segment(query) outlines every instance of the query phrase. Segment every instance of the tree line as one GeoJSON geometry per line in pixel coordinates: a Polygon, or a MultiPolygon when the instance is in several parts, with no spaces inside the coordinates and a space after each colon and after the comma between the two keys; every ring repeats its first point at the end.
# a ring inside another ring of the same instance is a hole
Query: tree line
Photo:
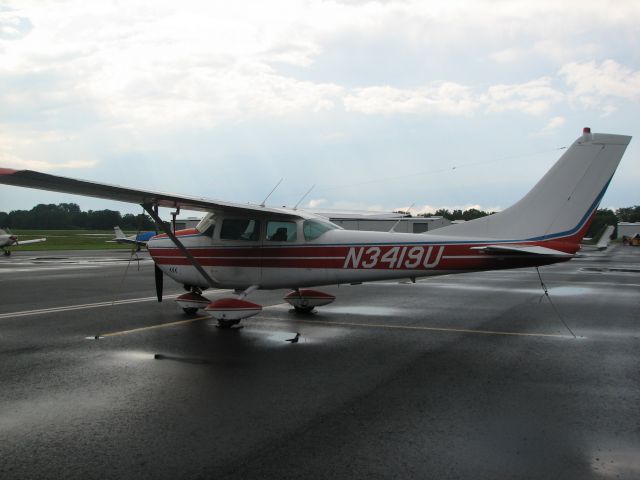
{"type": "MultiPolygon", "coordinates": [[[[76,203],[62,203],[57,205],[53,204],[38,204],[30,210],[15,210],[8,213],[0,211],[0,227],[4,228],[27,229],[85,229],[108,230],[117,225],[126,230],[155,230],[155,225],[153,221],[147,214],[127,214],[123,215],[119,212],[107,209],[83,212],[76,203]]],[[[640,205],[613,210],[609,209],[598,209],[587,236],[593,236],[603,229],[605,225],[615,225],[619,222],[640,222],[640,205]]],[[[422,217],[441,216],[450,220],[470,220],[486,216],[494,213],[471,208],[467,210],[455,209],[451,211],[447,209],[440,209],[432,213],[425,213],[417,215],[422,217]]],[[[395,213],[402,213],[410,216],[409,212],[399,210],[395,213]]]]}
{"type": "Polygon", "coordinates": [[[133,230],[155,230],[155,225],[152,219],[146,214],[128,214],[122,215],[119,211],[107,210],[90,210],[84,213],[76,203],[62,203],[57,205],[53,204],[38,204],[30,210],[16,210],[9,212],[0,212],[0,227],[5,228],[23,229],[54,230],[84,229],[107,230],[119,225],[122,229],[133,230]]]}
{"type": "MultiPolygon", "coordinates": [[[[617,222],[640,222],[640,206],[619,208],[614,211],[610,209],[598,209],[592,223],[586,236],[594,237],[608,225],[617,226],[617,222]]],[[[433,213],[425,213],[417,215],[423,217],[440,216],[452,221],[455,220],[464,220],[466,221],[490,215],[494,213],[471,208],[467,210],[455,209],[451,211],[447,209],[441,209],[437,210],[433,213]]],[[[399,210],[394,213],[408,214],[410,216],[409,212],[399,210]]]]}

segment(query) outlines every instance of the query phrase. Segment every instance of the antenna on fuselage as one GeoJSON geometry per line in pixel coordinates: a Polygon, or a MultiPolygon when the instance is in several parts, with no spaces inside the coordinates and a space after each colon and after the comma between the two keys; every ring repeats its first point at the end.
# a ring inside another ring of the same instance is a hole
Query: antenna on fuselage
{"type": "Polygon", "coordinates": [[[260,205],[261,207],[265,207],[265,204],[267,200],[277,188],[283,180],[283,178],[281,178],[270,192],[261,203],[260,205]]]}
{"type": "Polygon", "coordinates": [[[309,189],[301,198],[296,204],[293,209],[293,210],[297,210],[297,208],[299,205],[310,192],[314,189],[315,185],[314,183],[309,189]]]}
{"type": "MultiPolygon", "coordinates": [[[[389,233],[395,233],[395,229],[401,221],[401,220],[406,217],[402,216],[404,217],[399,218],[389,231],[389,233]]],[[[410,215],[410,210],[415,204],[415,202],[410,205],[411,206],[407,209],[407,213],[408,211],[410,215]]]]}

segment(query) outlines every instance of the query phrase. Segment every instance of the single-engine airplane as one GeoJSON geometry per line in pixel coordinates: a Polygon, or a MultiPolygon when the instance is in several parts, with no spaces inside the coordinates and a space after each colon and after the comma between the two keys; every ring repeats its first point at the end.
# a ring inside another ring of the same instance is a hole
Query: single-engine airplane
{"type": "Polygon", "coordinates": [[[46,241],[46,238],[32,239],[19,241],[18,236],[8,233],[4,230],[0,228],[0,248],[2,248],[4,256],[8,256],[11,255],[11,251],[7,248],[11,246],[16,246],[37,243],[46,241]]]}
{"type": "Polygon", "coordinates": [[[217,319],[220,327],[228,327],[261,311],[262,306],[245,299],[255,289],[293,289],[284,299],[298,311],[305,312],[332,302],[335,296],[307,288],[324,285],[427,276],[546,265],[569,260],[574,256],[631,138],[621,135],[591,133],[586,127],[581,135],[543,177],[521,200],[505,210],[489,216],[419,234],[387,232],[347,231],[314,214],[295,209],[248,205],[129,188],[23,170],[0,169],[0,183],[115,200],[140,204],[164,232],[150,239],[147,247],[155,263],[157,300],[162,301],[163,273],[182,284],[188,292],[175,300],[188,314],[203,309],[217,319]],[[158,207],[204,211],[208,213],[195,228],[173,232],[158,216],[158,207]],[[209,301],[202,294],[206,288],[230,288],[240,292],[238,296],[209,301]]]}
{"type": "Polygon", "coordinates": [[[156,232],[141,232],[135,235],[130,236],[126,236],[119,226],[114,227],[115,238],[112,240],[107,240],[108,243],[131,244],[136,246],[137,251],[140,251],[141,247],[146,246],[149,239],[156,235],[156,232]]]}

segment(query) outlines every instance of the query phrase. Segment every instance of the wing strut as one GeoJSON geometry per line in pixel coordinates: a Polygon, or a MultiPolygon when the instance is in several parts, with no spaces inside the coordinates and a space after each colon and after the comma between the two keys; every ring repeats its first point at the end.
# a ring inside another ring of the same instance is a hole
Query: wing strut
{"type": "Polygon", "coordinates": [[[203,268],[174,234],[159,217],[157,212],[158,206],[150,204],[140,204],[143,208],[153,219],[159,227],[163,230],[176,246],[186,257],[201,275],[202,275],[212,288],[219,288],[219,285],[203,268]]]}

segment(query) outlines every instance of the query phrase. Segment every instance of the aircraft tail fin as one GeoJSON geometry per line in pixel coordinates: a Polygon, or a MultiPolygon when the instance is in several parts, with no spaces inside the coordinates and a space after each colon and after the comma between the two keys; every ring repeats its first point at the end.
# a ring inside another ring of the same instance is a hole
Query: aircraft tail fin
{"type": "Polygon", "coordinates": [[[498,213],[459,224],[452,225],[435,230],[432,235],[442,235],[465,238],[486,239],[493,243],[497,241],[506,243],[523,242],[531,243],[546,242],[555,242],[572,246],[563,250],[577,250],[580,241],[587,231],[595,212],[632,137],[620,135],[591,133],[589,128],[585,128],[583,135],[576,140],[536,185],[520,200],[510,207],[498,213]]]}
{"type": "Polygon", "coordinates": [[[114,229],[116,239],[124,239],[125,237],[124,233],[123,232],[120,228],[119,226],[115,226],[114,229]]]}

